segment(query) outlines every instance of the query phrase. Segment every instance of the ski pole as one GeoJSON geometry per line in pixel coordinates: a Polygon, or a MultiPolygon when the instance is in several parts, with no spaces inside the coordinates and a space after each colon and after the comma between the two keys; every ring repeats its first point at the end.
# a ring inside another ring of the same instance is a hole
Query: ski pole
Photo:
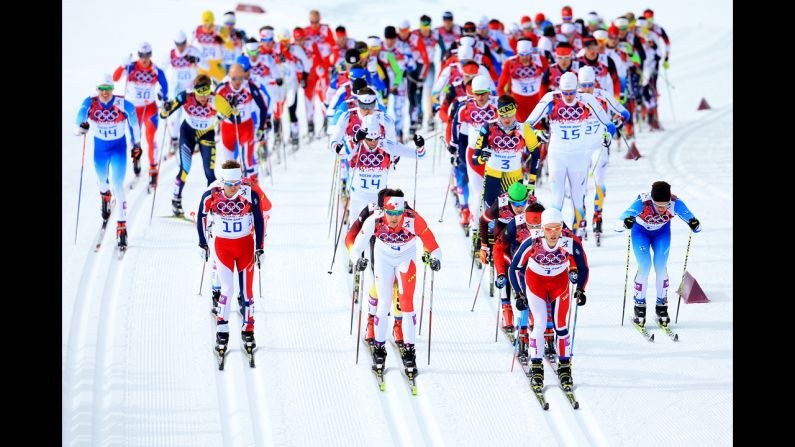
{"type": "Polygon", "coordinates": [[[359,284],[359,279],[362,273],[357,270],[354,278],[354,290],[351,297],[351,309],[350,330],[349,335],[352,334],[352,329],[355,303],[358,292],[357,288],[356,288],[359,284]]]}
{"type": "Polygon", "coordinates": [[[448,197],[449,196],[453,178],[454,174],[454,167],[451,166],[451,170],[450,177],[447,187],[444,201],[442,211],[438,222],[441,223],[443,222],[444,209],[445,210],[448,197]]]}
{"type": "Polygon", "coordinates": [[[495,330],[495,342],[499,341],[498,340],[499,322],[499,317],[501,305],[501,300],[498,302],[496,319],[495,330]]]}
{"type": "Polygon", "coordinates": [[[429,318],[429,330],[428,335],[429,333],[428,346],[428,357],[427,364],[430,365],[431,342],[432,328],[432,309],[433,301],[434,279],[434,275],[435,271],[432,269],[431,277],[430,294],[429,318]]]}
{"type": "Polygon", "coordinates": [[[687,244],[686,254],[683,273],[678,292],[679,296],[675,321],[675,323],[678,323],[678,318],[680,303],[681,305],[682,292],[684,285],[684,281],[686,273],[686,267],[689,254],[690,247],[693,231],[691,230],[688,240],[688,246],[687,244]]]}
{"type": "Polygon", "coordinates": [[[624,296],[623,300],[622,315],[621,324],[623,327],[624,318],[625,314],[626,300],[626,295],[628,280],[629,263],[630,257],[631,235],[631,230],[628,235],[626,268],[625,279],[624,296]]]}
{"type": "Polygon", "coordinates": [[[341,233],[344,225],[343,224],[348,208],[350,196],[346,197],[345,205],[343,209],[342,218],[339,223],[339,230],[337,234],[333,255],[330,268],[327,274],[332,274],[333,265],[336,257],[336,253],[340,238],[341,233]]]}
{"type": "MultiPolygon", "coordinates": [[[[481,236],[479,232],[479,228],[478,227],[477,235],[473,245],[472,260],[470,272],[469,282],[469,286],[471,286],[471,280],[475,258],[475,249],[477,246],[479,241],[481,241],[481,236]]],[[[486,187],[485,181],[486,179],[484,174],[483,181],[482,190],[480,198],[479,211],[477,216],[478,222],[480,217],[482,216],[483,210],[483,200],[485,193],[485,185],[486,187]]]]}
{"type": "Polygon", "coordinates": [[[81,163],[81,170],[79,187],[77,212],[76,219],[75,231],[74,244],[76,244],[79,222],[80,206],[81,202],[82,190],[82,185],[84,166],[85,145],[86,141],[86,134],[84,134],[83,137],[81,163]]]}
{"type": "MultiPolygon", "coordinates": [[[[476,303],[481,285],[483,277],[484,277],[486,270],[486,268],[482,268],[482,273],[477,286],[475,295],[472,307],[470,311],[472,312],[474,311],[474,307],[476,303]]],[[[473,264],[474,266],[474,261],[473,264]]]]}
{"type": "MultiPolygon", "coordinates": [[[[152,221],[156,198],[157,186],[159,179],[159,171],[161,163],[160,154],[156,152],[156,160],[157,160],[155,173],[155,181],[153,197],[152,206],[150,212],[150,219],[149,224],[151,225],[152,221]]],[[[168,131],[168,117],[164,120],[163,133],[163,137],[161,140],[161,144],[158,149],[162,149],[165,143],[165,138],[168,131]]]]}
{"type": "Polygon", "coordinates": [[[199,290],[197,294],[197,295],[201,295],[201,292],[203,284],[203,279],[206,267],[207,258],[205,258],[205,259],[203,262],[202,272],[201,277],[199,290]]]}
{"type": "Polygon", "coordinates": [[[423,274],[423,284],[421,304],[421,313],[420,318],[418,335],[421,335],[424,310],[425,287],[426,279],[427,264],[423,261],[424,265],[423,274]]]}
{"type": "Polygon", "coordinates": [[[412,208],[416,211],[416,202],[417,188],[418,166],[419,152],[419,148],[415,148],[415,163],[414,184],[413,204],[412,208]]]}
{"type": "Polygon", "coordinates": [[[331,220],[331,213],[332,205],[334,201],[333,199],[334,193],[336,189],[336,183],[337,175],[339,164],[339,154],[337,154],[333,167],[332,183],[330,188],[330,192],[329,199],[327,207],[327,215],[331,220]]]}
{"type": "Polygon", "coordinates": [[[663,71],[664,74],[663,79],[665,80],[668,92],[668,97],[671,108],[672,114],[674,121],[675,122],[676,122],[673,104],[671,93],[671,89],[672,87],[669,82],[667,76],[667,69],[663,71]]]}
{"type": "Polygon", "coordinates": [[[259,297],[262,298],[261,276],[261,267],[259,259],[257,262],[258,275],[259,291],[259,297]]]}
{"type": "Polygon", "coordinates": [[[361,298],[363,286],[363,272],[360,272],[359,280],[360,282],[359,289],[359,297],[360,295],[359,304],[359,310],[358,323],[356,343],[356,363],[358,366],[359,351],[361,328],[362,309],[363,301],[361,298]]]}

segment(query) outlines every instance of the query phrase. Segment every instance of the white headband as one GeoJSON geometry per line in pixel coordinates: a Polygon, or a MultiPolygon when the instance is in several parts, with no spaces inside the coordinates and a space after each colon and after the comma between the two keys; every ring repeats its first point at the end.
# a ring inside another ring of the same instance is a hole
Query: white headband
{"type": "Polygon", "coordinates": [[[236,181],[242,179],[242,172],[240,168],[229,168],[225,169],[221,169],[221,178],[225,181],[236,181]]]}

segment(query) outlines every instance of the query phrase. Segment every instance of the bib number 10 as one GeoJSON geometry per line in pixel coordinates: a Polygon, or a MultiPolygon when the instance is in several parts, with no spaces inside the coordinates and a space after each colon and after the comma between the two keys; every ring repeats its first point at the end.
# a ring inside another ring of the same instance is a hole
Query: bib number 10
{"type": "Polygon", "coordinates": [[[371,185],[375,190],[380,190],[380,183],[381,179],[379,178],[375,178],[369,179],[369,187],[368,184],[368,179],[366,178],[359,178],[362,182],[362,184],[361,188],[364,189],[370,189],[371,185]]]}
{"type": "Polygon", "coordinates": [[[222,222],[224,226],[223,232],[228,233],[237,233],[242,231],[242,222],[233,222],[232,229],[230,232],[229,228],[229,222],[224,221],[222,222]]]}

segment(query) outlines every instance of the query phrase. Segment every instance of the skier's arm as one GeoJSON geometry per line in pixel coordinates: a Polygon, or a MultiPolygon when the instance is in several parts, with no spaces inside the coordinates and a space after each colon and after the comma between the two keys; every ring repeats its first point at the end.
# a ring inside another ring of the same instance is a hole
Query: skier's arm
{"type": "Polygon", "coordinates": [[[616,98],[620,98],[620,80],[618,75],[616,66],[612,58],[608,57],[607,60],[608,64],[608,73],[612,80],[613,88],[613,96],[616,98]]]}
{"type": "Polygon", "coordinates": [[[255,238],[255,249],[262,249],[264,241],[264,227],[263,216],[261,210],[260,198],[256,191],[252,189],[251,193],[252,201],[252,213],[254,222],[255,238]]]}
{"type": "Polygon", "coordinates": [[[170,104],[170,108],[167,112],[169,116],[175,112],[181,107],[183,106],[186,100],[187,95],[186,91],[182,91],[177,94],[173,100],[169,101],[164,101],[164,108],[168,104],[170,104]]]}
{"type": "Polygon", "coordinates": [[[577,273],[577,288],[584,290],[589,276],[589,269],[585,252],[580,241],[576,238],[572,238],[573,251],[572,256],[575,262],[577,273]]]}
{"type": "Polygon", "coordinates": [[[351,226],[346,235],[344,243],[349,252],[355,241],[357,234],[361,229],[364,221],[371,215],[368,203],[363,209],[358,216],[354,222],[352,222],[351,226]]]}
{"type": "Polygon", "coordinates": [[[510,68],[510,60],[506,60],[503,64],[497,87],[497,93],[500,95],[504,94],[508,94],[511,83],[510,68]]]}
{"type": "Polygon", "coordinates": [[[426,251],[430,252],[432,258],[435,258],[441,261],[442,257],[442,252],[433,234],[433,233],[427,225],[426,221],[415,211],[414,225],[416,234],[422,241],[426,251]]]}
{"type": "Polygon", "coordinates": [[[450,76],[450,70],[449,65],[447,67],[443,68],[436,80],[434,82],[432,87],[431,92],[432,105],[437,108],[441,105],[441,95],[446,87],[450,76]]]}
{"type": "MultiPolygon", "coordinates": [[[[694,214],[688,209],[684,202],[677,198],[675,199],[673,207],[674,211],[681,219],[687,223],[692,219],[695,218],[694,214]]],[[[702,230],[700,223],[694,232],[697,233],[702,230]]]]}
{"type": "Polygon", "coordinates": [[[75,122],[76,126],[79,126],[87,121],[88,117],[88,111],[91,105],[91,97],[86,97],[84,101],[83,101],[77,114],[76,120],[75,122]]]}
{"type": "Polygon", "coordinates": [[[393,156],[411,158],[417,158],[422,159],[425,155],[426,151],[422,148],[416,148],[412,146],[408,146],[401,144],[394,140],[385,139],[384,149],[391,155],[393,156]]]}
{"type": "Polygon", "coordinates": [[[496,272],[497,275],[507,275],[505,257],[508,254],[510,247],[509,241],[515,240],[515,225],[509,224],[506,230],[501,237],[495,239],[494,247],[492,253],[492,257],[496,272]]]}
{"type": "MultiPolygon", "coordinates": [[[[498,200],[495,200],[490,207],[484,210],[482,215],[479,218],[479,235],[488,235],[488,224],[499,216],[499,207],[498,200]]],[[[481,245],[488,245],[488,241],[481,239],[481,245]]]]}
{"type": "Polygon", "coordinates": [[[608,94],[604,96],[610,108],[613,112],[622,116],[625,122],[628,122],[630,118],[629,112],[615,97],[608,94]]]}
{"type": "Polygon", "coordinates": [[[268,109],[263,99],[259,88],[253,82],[249,81],[249,85],[253,100],[254,100],[260,111],[260,117],[258,125],[259,129],[264,129],[268,120],[268,109]]]}
{"type": "Polygon", "coordinates": [[[423,40],[420,36],[417,36],[417,47],[419,51],[423,65],[423,69],[420,78],[424,80],[428,73],[430,68],[430,60],[427,53],[426,47],[423,40]]]}
{"type": "Polygon", "coordinates": [[[349,251],[349,257],[352,263],[356,264],[361,254],[369,244],[370,237],[373,235],[375,227],[375,222],[377,219],[375,213],[368,217],[362,224],[361,229],[357,235],[352,246],[349,251]]]}
{"type": "Polygon", "coordinates": [[[625,219],[629,217],[635,217],[643,212],[643,203],[641,199],[637,198],[623,214],[618,218],[623,221],[625,219]]]}
{"type": "Polygon", "coordinates": [[[487,160],[483,160],[481,156],[483,150],[488,148],[487,144],[489,137],[489,126],[485,123],[479,130],[477,139],[474,148],[474,152],[472,156],[472,161],[476,166],[480,166],[485,164],[487,160]]]}
{"type": "Polygon", "coordinates": [[[163,100],[164,103],[168,101],[168,83],[167,78],[163,70],[158,67],[156,67],[158,83],[159,83],[163,100]]]}
{"type": "Polygon", "coordinates": [[[523,271],[526,266],[526,253],[534,238],[528,238],[519,248],[514,255],[509,266],[509,273],[508,277],[511,284],[511,288],[515,291],[520,291],[524,294],[525,289],[524,285],[519,276],[523,271]]]}
{"type": "Polygon", "coordinates": [[[552,110],[554,93],[551,92],[546,93],[535,107],[526,120],[525,123],[529,123],[534,128],[538,121],[549,114],[552,110]]]}
{"type": "MultiPolygon", "coordinates": [[[[347,127],[349,120],[351,111],[345,111],[338,120],[335,126],[332,134],[330,140],[329,148],[336,153],[335,148],[336,145],[340,145],[345,146],[344,141],[345,131],[347,127]]],[[[347,153],[347,148],[345,152],[347,153]]]]}
{"type": "Polygon", "coordinates": [[[615,133],[615,126],[606,112],[593,95],[587,94],[583,94],[582,98],[591,111],[600,122],[607,127],[608,131],[611,135],[615,133]]]}
{"type": "Polygon", "coordinates": [[[209,218],[209,212],[211,211],[211,207],[212,195],[211,197],[212,190],[208,188],[203,194],[201,198],[196,219],[197,230],[199,238],[199,245],[207,244],[206,235],[207,221],[209,218]]]}
{"type": "Polygon", "coordinates": [[[129,67],[133,66],[131,64],[133,63],[125,65],[121,65],[117,67],[112,76],[115,83],[121,79],[122,74],[130,73],[129,72],[129,67]]]}
{"type": "Polygon", "coordinates": [[[387,58],[388,61],[392,70],[396,75],[392,86],[399,86],[403,78],[404,73],[397,62],[394,56],[391,52],[386,52],[387,58]]]}

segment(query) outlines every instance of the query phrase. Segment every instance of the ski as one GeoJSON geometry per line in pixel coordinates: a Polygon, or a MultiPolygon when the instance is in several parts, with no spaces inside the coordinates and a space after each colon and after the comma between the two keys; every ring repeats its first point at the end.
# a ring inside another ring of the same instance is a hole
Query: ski
{"type": "Polygon", "coordinates": [[[672,331],[669,326],[665,325],[665,326],[661,324],[658,319],[657,323],[660,328],[675,342],[678,342],[679,340],[678,334],[672,331]]]}
{"type": "Polygon", "coordinates": [[[632,321],[632,325],[639,331],[641,335],[643,335],[646,340],[650,342],[654,342],[654,334],[650,334],[645,328],[645,327],[639,325],[632,321]]]}
{"type": "Polygon", "coordinates": [[[256,352],[256,348],[252,349],[249,348],[243,345],[243,349],[241,351],[248,361],[248,363],[251,368],[255,368],[255,364],[254,353],[256,352]]]}
{"type": "Polygon", "coordinates": [[[579,409],[579,403],[576,398],[572,390],[572,386],[565,386],[561,384],[561,388],[566,396],[573,409],[579,409]]]}
{"type": "Polygon", "coordinates": [[[171,219],[179,221],[184,221],[192,224],[196,223],[193,220],[188,218],[183,215],[178,216],[172,215],[162,215],[157,217],[165,219],[171,219]]]}
{"type": "Polygon", "coordinates": [[[108,220],[104,220],[100,229],[98,235],[96,239],[95,250],[96,253],[100,250],[103,239],[107,228],[108,220]]]}
{"type": "Polygon", "coordinates": [[[415,396],[417,395],[416,376],[416,369],[413,371],[409,371],[409,368],[404,368],[403,375],[406,379],[410,388],[411,394],[415,396]]]}
{"type": "Polygon", "coordinates": [[[384,363],[381,368],[377,368],[375,363],[372,362],[373,358],[373,353],[375,349],[374,344],[369,342],[363,337],[361,340],[364,345],[368,347],[370,357],[372,365],[371,369],[376,379],[379,386],[380,391],[385,391],[385,386],[384,375],[387,369],[384,363]]]}
{"type": "Polygon", "coordinates": [[[127,187],[131,190],[135,188],[136,184],[137,185],[140,178],[140,175],[136,176],[134,176],[132,180],[128,183],[127,187]]]}
{"type": "MultiPolygon", "coordinates": [[[[546,400],[543,393],[543,387],[535,386],[531,386],[531,392],[532,391],[543,410],[547,411],[549,408],[549,404],[546,400]]],[[[526,377],[531,381],[532,375],[532,371],[530,367],[530,363],[524,363],[520,361],[520,365],[526,377]]]]}
{"type": "Polygon", "coordinates": [[[225,360],[227,352],[228,352],[226,348],[225,348],[220,352],[217,350],[213,348],[214,355],[218,364],[218,368],[219,372],[224,370],[225,360]]]}
{"type": "Polygon", "coordinates": [[[509,340],[512,345],[516,344],[515,328],[507,329],[505,327],[501,327],[502,332],[507,336],[509,340]]]}
{"type": "Polygon", "coordinates": [[[118,247],[117,245],[117,259],[121,261],[126,253],[128,247],[125,245],[121,246],[120,244],[118,247]]]}
{"type": "Polygon", "coordinates": [[[601,232],[594,232],[594,236],[596,245],[597,247],[601,246],[601,239],[600,241],[601,236],[601,232]]]}

